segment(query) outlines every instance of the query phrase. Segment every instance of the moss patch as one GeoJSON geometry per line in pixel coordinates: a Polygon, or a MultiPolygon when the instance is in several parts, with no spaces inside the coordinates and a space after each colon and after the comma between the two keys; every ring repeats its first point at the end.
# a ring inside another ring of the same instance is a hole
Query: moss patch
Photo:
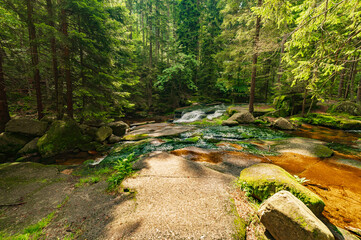
{"type": "Polygon", "coordinates": [[[74,149],[79,147],[90,140],[85,136],[82,135],[80,128],[75,121],[71,120],[64,121],[58,120],[59,121],[54,121],[49,130],[45,135],[40,138],[37,144],[39,151],[43,157],[48,157],[74,149]]]}
{"type": "Polygon", "coordinates": [[[263,163],[260,163],[247,168],[242,171],[238,180],[238,184],[248,195],[253,197],[261,201],[265,200],[277,192],[283,190],[289,191],[309,207],[316,215],[320,215],[323,210],[325,205],[321,198],[297,182],[295,178],[283,169],[275,165],[263,163]]]}
{"type": "Polygon", "coordinates": [[[124,135],[123,140],[128,141],[135,141],[144,139],[148,138],[148,134],[130,134],[125,136],[124,135]]]}
{"type": "Polygon", "coordinates": [[[336,129],[349,130],[361,130],[361,121],[356,118],[352,119],[345,116],[340,115],[320,114],[313,113],[308,115],[305,118],[297,117],[292,118],[291,120],[298,121],[315,125],[323,126],[332,128],[336,129]]]}

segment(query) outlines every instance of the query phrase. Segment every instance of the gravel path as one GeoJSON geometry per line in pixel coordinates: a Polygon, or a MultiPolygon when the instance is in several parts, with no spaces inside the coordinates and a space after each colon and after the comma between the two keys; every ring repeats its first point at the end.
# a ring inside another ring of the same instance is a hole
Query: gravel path
{"type": "Polygon", "coordinates": [[[235,231],[234,220],[235,216],[229,194],[234,177],[217,172],[199,164],[168,153],[159,153],[140,162],[134,167],[142,168],[136,176],[123,182],[123,187],[134,197],[114,207],[112,219],[114,219],[107,227],[104,232],[103,239],[233,239],[235,231]]]}

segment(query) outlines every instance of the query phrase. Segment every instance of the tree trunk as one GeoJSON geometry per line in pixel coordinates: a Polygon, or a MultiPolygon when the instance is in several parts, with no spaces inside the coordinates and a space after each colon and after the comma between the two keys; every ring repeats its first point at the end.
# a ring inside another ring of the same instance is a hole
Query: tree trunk
{"type": "Polygon", "coordinates": [[[36,92],[37,108],[38,113],[38,117],[39,121],[44,115],[43,114],[43,108],[41,91],[40,78],[40,72],[38,66],[39,63],[38,48],[36,40],[36,31],[35,26],[33,20],[33,1],[35,0],[27,0],[27,15],[28,27],[30,46],[30,50],[32,63],[34,83],[34,87],[36,92]]]}
{"type": "Polygon", "coordinates": [[[356,59],[360,58],[358,57],[360,56],[355,56],[355,60],[355,61],[353,65],[353,69],[351,77],[350,92],[350,101],[354,101],[354,92],[353,90],[355,78],[357,74],[358,59],[357,61],[356,59]]]}
{"type": "Polygon", "coordinates": [[[281,49],[280,54],[279,65],[277,73],[277,89],[280,90],[281,86],[281,80],[283,73],[282,62],[282,58],[284,54],[286,39],[287,41],[288,34],[287,34],[283,36],[281,43],[281,49]]]}
{"type": "MultiPolygon", "coordinates": [[[[258,55],[258,45],[260,32],[261,24],[261,17],[259,16],[257,16],[256,22],[256,26],[254,39],[253,46],[253,51],[254,51],[252,63],[252,69],[251,86],[250,91],[249,108],[249,112],[253,114],[254,110],[255,89],[256,76],[258,55]]],[[[260,7],[262,4],[262,0],[258,0],[258,6],[260,7]]]]}
{"type": "Polygon", "coordinates": [[[344,78],[346,70],[345,68],[343,69],[342,70],[340,74],[340,78],[338,90],[338,96],[336,97],[341,98],[342,98],[342,91],[343,93],[342,89],[343,91],[344,78]]]}
{"type": "Polygon", "coordinates": [[[61,9],[61,25],[63,36],[64,34],[65,41],[63,44],[63,55],[64,67],[66,83],[67,93],[67,113],[68,117],[73,118],[73,103],[72,94],[73,89],[72,88],[72,84],[70,68],[70,52],[69,47],[67,42],[68,40],[68,25],[67,20],[66,13],[65,9],[61,9]]]}
{"type": "Polygon", "coordinates": [[[152,22],[153,21],[152,16],[152,3],[150,3],[149,8],[149,14],[150,16],[148,17],[149,37],[149,67],[152,68],[153,64],[153,45],[152,33],[153,29],[152,22]]]}
{"type": "Polygon", "coordinates": [[[302,117],[306,116],[305,115],[306,102],[307,98],[307,83],[305,86],[303,99],[302,106],[302,117]]]}
{"type": "MultiPolygon", "coordinates": [[[[63,106],[61,104],[60,106],[59,95],[59,77],[58,64],[56,46],[56,40],[54,35],[52,35],[50,41],[51,45],[52,65],[54,78],[55,92],[55,100],[57,115],[58,119],[60,118],[62,110],[59,108],[63,106]]],[[[54,14],[53,9],[52,0],[46,0],[47,4],[47,9],[49,17],[49,26],[55,28],[54,19],[54,14]]]]}
{"type": "Polygon", "coordinates": [[[10,120],[10,116],[9,114],[7,100],[5,86],[5,81],[3,69],[3,63],[4,59],[3,55],[3,51],[0,47],[0,133],[4,131],[6,123],[10,120]]]}

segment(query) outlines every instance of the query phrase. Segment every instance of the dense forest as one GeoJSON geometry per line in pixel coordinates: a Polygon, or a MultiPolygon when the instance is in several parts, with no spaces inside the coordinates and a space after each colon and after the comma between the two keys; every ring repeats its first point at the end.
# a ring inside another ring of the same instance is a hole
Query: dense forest
{"type": "Polygon", "coordinates": [[[40,119],[47,114],[55,115],[60,119],[65,113],[80,120],[101,119],[131,115],[147,116],[153,114],[165,114],[178,107],[188,105],[194,102],[249,102],[249,111],[253,112],[253,102],[271,102],[279,96],[292,93],[297,94],[303,101],[302,113],[307,112],[305,100],[320,101],[327,99],[346,99],[356,102],[361,102],[361,81],[358,69],[361,41],[361,3],[355,0],[341,1],[318,0],[289,1],[269,0],[248,1],[238,0],[21,0],[1,0],[0,8],[0,132],[11,115],[36,115],[40,119]]]}

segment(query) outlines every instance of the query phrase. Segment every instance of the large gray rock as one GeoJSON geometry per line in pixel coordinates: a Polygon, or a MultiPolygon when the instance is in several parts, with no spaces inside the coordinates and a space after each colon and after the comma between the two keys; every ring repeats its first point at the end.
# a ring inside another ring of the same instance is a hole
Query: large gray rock
{"type": "Polygon", "coordinates": [[[8,132],[18,133],[26,135],[37,136],[42,136],[46,131],[48,126],[47,122],[29,119],[11,119],[6,125],[5,131],[8,132]]]}
{"type": "Polygon", "coordinates": [[[239,182],[244,190],[248,191],[254,197],[262,201],[266,200],[268,198],[279,191],[286,190],[291,192],[303,202],[317,215],[321,215],[325,205],[321,198],[317,195],[296,181],[296,179],[286,171],[280,167],[272,164],[264,163],[260,163],[251,166],[245,169],[240,173],[239,182]]]}
{"type": "Polygon", "coordinates": [[[277,119],[273,124],[274,127],[279,129],[286,130],[293,130],[294,128],[294,126],[286,119],[281,117],[277,119]]]}
{"type": "Polygon", "coordinates": [[[106,126],[103,126],[99,128],[96,133],[96,140],[100,142],[102,142],[106,140],[106,139],[112,135],[112,129],[110,127],[106,126]]]}
{"type": "Polygon", "coordinates": [[[262,204],[259,209],[258,212],[261,221],[274,238],[278,240],[298,240],[302,239],[313,240],[330,240],[335,239],[330,231],[312,212],[307,206],[289,192],[287,191],[280,191],[271,197],[262,204]]]}
{"type": "Polygon", "coordinates": [[[238,114],[236,119],[235,119],[238,123],[243,124],[253,123],[255,120],[254,116],[249,112],[246,112],[238,114]]]}
{"type": "Polygon", "coordinates": [[[12,133],[8,132],[5,132],[0,134],[0,153],[13,154],[17,153],[21,148],[25,146],[26,142],[27,144],[30,139],[28,137],[12,133]]]}
{"type": "Polygon", "coordinates": [[[108,124],[109,127],[113,130],[113,134],[119,137],[123,137],[126,133],[129,128],[128,124],[124,123],[126,122],[120,121],[116,121],[118,122],[113,122],[108,124]]]}
{"type": "Polygon", "coordinates": [[[38,137],[36,138],[35,138],[28,143],[21,149],[20,149],[18,153],[21,154],[25,154],[34,153],[38,151],[37,143],[39,139],[38,137]]]}

